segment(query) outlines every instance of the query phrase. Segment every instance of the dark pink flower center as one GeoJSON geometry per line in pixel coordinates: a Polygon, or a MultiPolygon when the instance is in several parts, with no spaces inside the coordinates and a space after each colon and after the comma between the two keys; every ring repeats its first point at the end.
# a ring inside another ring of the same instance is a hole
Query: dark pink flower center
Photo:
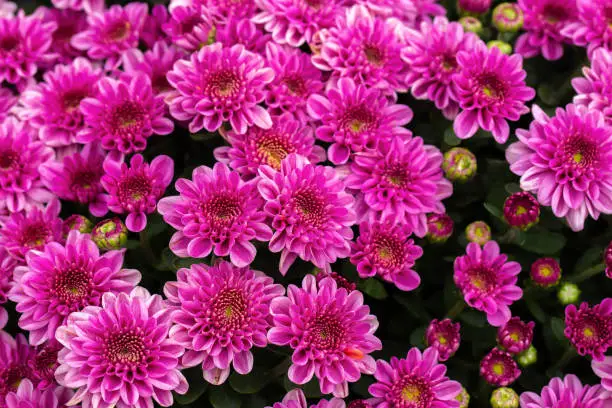
{"type": "Polygon", "coordinates": [[[405,167],[400,164],[391,165],[385,170],[383,174],[383,178],[387,183],[393,187],[404,187],[410,182],[410,178],[406,171],[405,167]]]}
{"type": "Polygon", "coordinates": [[[503,100],[505,97],[508,91],[506,82],[497,76],[497,74],[488,72],[490,73],[482,73],[477,79],[478,86],[481,91],[488,99],[497,101],[498,100],[503,100]]]}
{"type": "Polygon", "coordinates": [[[508,353],[502,352],[498,352],[487,356],[489,357],[485,363],[484,366],[488,374],[498,378],[510,377],[510,378],[514,375],[516,364],[512,358],[508,353]]]}
{"type": "Polygon", "coordinates": [[[79,108],[80,102],[88,95],[82,90],[78,90],[74,89],[68,91],[63,95],[62,100],[63,107],[66,112],[71,113],[79,108]]]}
{"type": "Polygon", "coordinates": [[[293,75],[287,76],[283,78],[283,82],[286,86],[289,93],[295,96],[303,96],[309,93],[304,80],[301,76],[297,75],[293,75]]]}
{"type": "Polygon", "coordinates": [[[323,314],[316,317],[309,327],[306,337],[306,341],[320,351],[331,351],[329,352],[339,351],[345,342],[346,330],[342,323],[337,317],[332,315],[323,314]]]}
{"type": "Polygon", "coordinates": [[[547,22],[553,24],[559,22],[568,20],[571,16],[570,14],[570,10],[562,4],[557,4],[557,0],[553,0],[545,4],[542,10],[542,18],[547,22]]]}
{"type": "Polygon", "coordinates": [[[341,121],[343,129],[352,133],[360,133],[364,131],[368,131],[375,127],[377,122],[377,115],[365,106],[363,105],[358,105],[349,108],[345,111],[341,121]]]}
{"type": "Polygon", "coordinates": [[[53,284],[53,289],[56,297],[59,301],[73,309],[78,308],[89,296],[92,290],[93,280],[90,272],[76,265],[72,265],[69,268],[62,271],[57,271],[55,277],[53,284]]]}
{"type": "Polygon", "coordinates": [[[152,184],[150,179],[144,175],[134,175],[123,178],[118,184],[117,189],[118,198],[122,205],[126,207],[136,205],[147,199],[150,195],[152,191],[152,184]]]}
{"type": "Polygon", "coordinates": [[[231,96],[235,96],[241,88],[242,80],[238,73],[230,69],[224,69],[210,74],[207,81],[206,86],[211,95],[218,98],[225,98],[231,96]]]}
{"type": "Polygon", "coordinates": [[[40,377],[53,378],[54,371],[59,364],[57,359],[58,355],[59,347],[55,347],[47,346],[40,352],[36,355],[32,361],[31,366],[40,377]]]}
{"type": "Polygon", "coordinates": [[[304,222],[314,227],[319,227],[327,220],[326,207],[325,202],[318,192],[312,189],[307,188],[297,192],[294,198],[295,208],[304,222]]]}
{"type": "Polygon", "coordinates": [[[453,72],[457,70],[458,66],[458,65],[455,54],[447,53],[446,53],[439,56],[439,64],[442,69],[447,72],[453,72]]]}
{"type": "Polygon", "coordinates": [[[288,139],[285,134],[277,132],[273,130],[262,130],[261,135],[258,139],[254,141],[258,154],[262,159],[262,163],[269,165],[275,169],[280,170],[282,160],[290,153],[295,152],[295,148],[288,139]]]}
{"type": "Polygon", "coordinates": [[[22,247],[29,249],[39,249],[43,247],[46,243],[50,241],[52,233],[47,224],[43,222],[36,222],[26,226],[21,233],[20,239],[20,243],[22,247]]]}
{"type": "Polygon", "coordinates": [[[599,148],[597,144],[586,138],[579,135],[571,135],[561,142],[556,152],[552,165],[560,172],[559,176],[572,180],[582,176],[593,176],[592,171],[597,169],[599,162],[599,148]]]}
{"type": "Polygon", "coordinates": [[[66,43],[78,32],[78,28],[76,24],[69,23],[59,24],[57,29],[53,33],[53,37],[54,43],[66,43]]]}
{"type": "Polygon", "coordinates": [[[158,93],[166,91],[172,89],[172,88],[167,79],[166,75],[162,72],[163,73],[154,73],[151,79],[152,85],[152,87],[155,93],[158,93]]]}
{"type": "Polygon", "coordinates": [[[496,271],[491,270],[487,267],[478,265],[479,266],[473,266],[467,270],[468,282],[469,286],[474,290],[482,294],[486,294],[490,293],[497,287],[498,283],[496,277],[496,271]]]}
{"type": "Polygon", "coordinates": [[[386,60],[386,52],[377,45],[371,44],[366,44],[363,50],[367,61],[371,64],[377,67],[380,67],[384,65],[386,60]]]}
{"type": "Polygon", "coordinates": [[[147,115],[144,107],[139,103],[131,101],[125,101],[125,102],[114,107],[111,112],[110,117],[110,123],[112,131],[119,134],[128,135],[140,130],[143,126],[147,115]]]}
{"type": "Polygon", "coordinates": [[[79,194],[94,192],[97,190],[97,186],[100,180],[100,175],[96,171],[88,169],[83,169],[74,173],[72,177],[71,184],[73,191],[75,191],[79,194]]]}
{"type": "Polygon", "coordinates": [[[15,169],[19,168],[20,161],[19,158],[20,157],[18,153],[12,150],[5,150],[0,152],[0,169],[3,170],[15,169]]]}
{"type": "Polygon", "coordinates": [[[326,0],[304,0],[307,5],[312,8],[317,10],[321,8],[324,5],[325,1],[326,0]]]}
{"type": "Polygon", "coordinates": [[[610,324],[609,319],[601,317],[590,311],[586,311],[574,325],[573,330],[577,337],[580,346],[591,347],[596,347],[609,340],[612,334],[609,329],[610,324]]]}
{"type": "Polygon", "coordinates": [[[125,21],[117,21],[111,24],[107,29],[105,33],[105,39],[109,42],[119,42],[124,40],[128,38],[130,34],[131,30],[131,24],[129,21],[125,21]]]}
{"type": "Polygon", "coordinates": [[[213,306],[213,318],[216,323],[226,329],[241,329],[247,316],[248,304],[243,292],[241,290],[234,288],[226,288],[218,293],[212,302],[213,306]]]}
{"type": "Polygon", "coordinates": [[[210,222],[216,225],[223,226],[231,224],[242,212],[242,204],[237,196],[229,194],[217,194],[202,205],[202,211],[207,217],[210,222]]]}
{"type": "Polygon", "coordinates": [[[10,35],[5,37],[0,38],[0,49],[4,51],[10,52],[15,50],[18,46],[20,42],[18,37],[10,35]]]}
{"type": "Polygon", "coordinates": [[[135,365],[142,362],[145,358],[147,354],[144,341],[139,329],[133,329],[129,331],[114,333],[107,337],[104,347],[104,353],[107,360],[114,364],[120,364],[135,365]]]}
{"type": "Polygon", "coordinates": [[[379,234],[374,239],[373,244],[374,254],[377,261],[379,263],[386,268],[398,268],[403,264],[404,258],[404,244],[398,237],[384,234],[379,234]]]}
{"type": "Polygon", "coordinates": [[[3,370],[0,370],[0,397],[2,397],[9,392],[17,390],[21,381],[29,376],[30,372],[27,366],[22,364],[13,364],[3,370]]]}
{"type": "Polygon", "coordinates": [[[409,374],[399,379],[392,387],[393,402],[395,407],[400,408],[428,408],[433,400],[433,394],[430,386],[427,381],[420,377],[409,374]]]}

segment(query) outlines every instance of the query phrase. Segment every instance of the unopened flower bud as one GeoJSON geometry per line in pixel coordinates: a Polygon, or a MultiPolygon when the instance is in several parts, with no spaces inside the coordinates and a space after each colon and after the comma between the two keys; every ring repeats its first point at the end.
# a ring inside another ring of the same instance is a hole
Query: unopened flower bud
{"type": "Polygon", "coordinates": [[[73,214],[64,220],[63,225],[63,234],[66,238],[71,230],[75,230],[83,233],[89,233],[92,231],[93,225],[89,219],[82,215],[77,214],[73,214]]]}
{"type": "Polygon", "coordinates": [[[557,285],[562,275],[562,271],[558,262],[552,258],[542,258],[537,260],[532,264],[530,272],[531,278],[535,285],[545,288],[549,288],[557,285]]]}
{"type": "Polygon", "coordinates": [[[502,387],[494,390],[491,396],[490,403],[493,408],[519,408],[519,396],[512,388],[502,387]]]}
{"type": "Polygon", "coordinates": [[[537,362],[537,351],[533,345],[531,345],[528,349],[522,352],[517,355],[517,360],[519,364],[523,367],[526,367],[533,364],[537,362]]]}
{"type": "Polygon", "coordinates": [[[462,14],[477,15],[486,13],[490,8],[492,4],[492,0],[457,0],[457,7],[460,13],[462,14]]]}
{"type": "Polygon", "coordinates": [[[558,299],[562,305],[568,305],[574,303],[578,301],[580,297],[581,291],[577,285],[569,282],[563,282],[560,287],[557,294],[558,299]]]}
{"type": "Polygon", "coordinates": [[[92,239],[101,250],[116,250],[125,247],[127,242],[128,232],[126,225],[117,217],[114,218],[103,220],[94,227],[92,233],[92,239]]]}
{"type": "Polygon", "coordinates": [[[470,32],[478,34],[482,33],[483,29],[482,22],[477,18],[470,16],[466,16],[459,19],[459,22],[463,28],[466,32],[470,32]]]}
{"type": "Polygon", "coordinates": [[[493,9],[492,17],[493,25],[501,32],[517,32],[522,28],[524,21],[524,15],[517,3],[501,3],[493,9]]]}
{"type": "Polygon", "coordinates": [[[473,242],[478,244],[482,246],[486,243],[491,239],[491,230],[489,226],[483,221],[477,221],[468,225],[465,232],[467,238],[469,242],[473,242]]]}
{"type": "Polygon", "coordinates": [[[467,408],[469,405],[470,400],[470,396],[465,388],[462,385],[461,390],[461,392],[457,395],[456,400],[460,402],[459,408],[467,408]]]}
{"type": "Polygon", "coordinates": [[[519,192],[513,194],[505,200],[503,211],[504,218],[509,225],[525,231],[529,229],[539,221],[540,211],[540,205],[536,199],[528,192],[519,192]]]}
{"type": "Polygon", "coordinates": [[[477,161],[475,155],[465,148],[456,147],[451,149],[444,154],[444,159],[442,167],[448,180],[463,182],[470,180],[476,174],[477,168],[477,161]]]}
{"type": "Polygon", "coordinates": [[[513,51],[512,46],[509,44],[503,41],[497,40],[492,40],[487,43],[487,46],[489,49],[493,47],[497,47],[503,54],[511,55],[513,51]]]}
{"type": "Polygon", "coordinates": [[[428,227],[427,236],[428,240],[433,243],[441,243],[446,242],[453,232],[454,223],[452,219],[446,214],[436,214],[432,213],[427,215],[427,229],[428,227]]]}

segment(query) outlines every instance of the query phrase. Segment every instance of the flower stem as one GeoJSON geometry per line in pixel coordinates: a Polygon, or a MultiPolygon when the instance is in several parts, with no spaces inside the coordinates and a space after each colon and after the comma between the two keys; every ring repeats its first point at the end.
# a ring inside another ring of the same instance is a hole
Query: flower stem
{"type": "Polygon", "coordinates": [[[600,263],[579,273],[569,277],[568,281],[575,283],[579,283],[588,279],[604,271],[606,267],[604,263],[600,263]]]}
{"type": "Polygon", "coordinates": [[[457,317],[464,309],[466,305],[466,304],[463,299],[459,299],[451,308],[447,313],[446,316],[451,319],[453,319],[457,317]]]}
{"type": "Polygon", "coordinates": [[[149,265],[154,266],[158,264],[157,259],[151,247],[148,239],[148,235],[145,230],[141,231],[139,235],[140,245],[145,254],[146,259],[149,265]]]}
{"type": "Polygon", "coordinates": [[[573,359],[577,356],[577,351],[571,346],[566,349],[564,353],[554,366],[546,373],[554,376],[556,372],[561,370],[573,359]]]}

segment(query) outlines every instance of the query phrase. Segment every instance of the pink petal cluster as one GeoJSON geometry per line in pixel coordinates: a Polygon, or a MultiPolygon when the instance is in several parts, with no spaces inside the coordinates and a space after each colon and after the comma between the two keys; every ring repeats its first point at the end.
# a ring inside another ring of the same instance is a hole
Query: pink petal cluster
{"type": "MultiPolygon", "coordinates": [[[[305,395],[301,389],[294,389],[286,394],[282,401],[275,403],[271,406],[268,406],[264,408],[308,408],[308,406],[305,395]]],[[[331,399],[333,400],[320,400],[319,403],[310,406],[310,408],[346,408],[346,405],[343,400],[336,398],[331,399]]]]}
{"type": "Polygon", "coordinates": [[[555,408],[570,407],[593,408],[604,408],[608,406],[606,401],[611,402],[606,397],[604,391],[601,386],[597,385],[594,386],[584,385],[577,376],[571,374],[561,378],[556,377],[552,379],[549,384],[543,387],[540,394],[532,392],[526,392],[520,395],[521,408],[555,408]]]}
{"type": "Polygon", "coordinates": [[[578,308],[573,305],[567,305],[565,312],[565,335],[570,341],[580,355],[591,355],[595,361],[602,361],[607,350],[612,347],[612,298],[605,298],[602,302],[591,307],[588,303],[584,302],[580,304],[578,308]]]}
{"type": "Polygon", "coordinates": [[[24,379],[19,385],[16,391],[11,392],[6,395],[5,399],[6,408],[64,408],[66,403],[70,401],[73,393],[70,389],[59,386],[54,389],[47,389],[42,391],[34,387],[30,380],[24,379]]]}
{"type": "Polygon", "coordinates": [[[577,20],[568,24],[561,29],[561,34],[569,38],[575,45],[587,47],[589,57],[598,48],[602,47],[610,51],[612,50],[612,28],[610,25],[610,18],[612,15],[612,0],[576,0],[577,8],[577,20]]]}
{"type": "Polygon", "coordinates": [[[573,103],[578,106],[583,106],[590,110],[598,110],[602,112],[608,123],[612,125],[612,51],[601,48],[594,51],[591,60],[591,66],[583,68],[583,78],[576,78],[572,79],[571,83],[577,94],[573,99],[573,103]]]}

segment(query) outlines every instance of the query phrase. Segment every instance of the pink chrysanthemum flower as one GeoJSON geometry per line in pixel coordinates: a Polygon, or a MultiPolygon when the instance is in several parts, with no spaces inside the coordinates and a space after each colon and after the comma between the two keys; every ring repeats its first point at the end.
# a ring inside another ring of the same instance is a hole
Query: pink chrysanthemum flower
{"type": "Polygon", "coordinates": [[[497,348],[493,348],[483,359],[480,364],[480,375],[491,385],[503,387],[512,383],[520,376],[521,372],[511,354],[497,348]]]}
{"type": "MultiPolygon", "coordinates": [[[[258,54],[265,55],[266,46],[271,40],[271,36],[264,31],[249,19],[242,19],[232,18],[223,26],[217,28],[216,35],[216,41],[221,43],[226,47],[230,47],[236,44],[241,44],[249,51],[258,54]]],[[[219,0],[213,0],[216,2],[219,0]]]]}
{"type": "Polygon", "coordinates": [[[350,241],[354,235],[350,227],[355,223],[355,214],[352,208],[354,200],[352,196],[345,191],[343,182],[334,168],[314,165],[301,155],[291,154],[282,161],[280,171],[268,166],[260,166],[258,189],[266,202],[263,209],[274,231],[269,243],[269,249],[273,252],[281,252],[280,267],[281,274],[285,275],[297,257],[312,263],[319,268],[329,271],[330,264],[341,258],[347,257],[350,253],[350,241]]]}
{"type": "Polygon", "coordinates": [[[603,388],[609,392],[612,392],[612,356],[607,356],[601,361],[593,360],[591,364],[594,372],[597,376],[601,378],[601,384],[603,388]]]}
{"type": "Polygon", "coordinates": [[[316,145],[312,127],[306,125],[296,120],[289,113],[276,117],[272,117],[272,128],[264,129],[257,127],[250,127],[244,135],[237,134],[230,130],[225,137],[231,146],[223,146],[215,149],[214,154],[217,160],[228,165],[239,173],[245,181],[252,179],[258,174],[258,170],[261,165],[267,165],[278,171],[281,167],[281,163],[290,153],[295,153],[305,157],[314,164],[325,160],[325,152],[323,148],[316,145]]]}
{"type": "Polygon", "coordinates": [[[584,78],[573,78],[571,82],[577,94],[573,100],[574,104],[578,106],[583,106],[591,110],[598,110],[602,112],[609,124],[612,124],[612,52],[601,48],[593,52],[591,60],[591,67],[583,67],[584,78]]]}
{"type": "Polygon", "coordinates": [[[563,54],[563,45],[571,42],[560,33],[568,24],[576,20],[578,13],[576,4],[576,0],[519,0],[518,4],[523,13],[524,18],[523,29],[528,32],[521,34],[515,43],[515,51],[527,59],[541,54],[546,59],[552,61],[560,59],[563,54]]]}
{"type": "Polygon", "coordinates": [[[170,18],[162,27],[171,42],[185,51],[192,52],[199,50],[201,48],[214,42],[215,29],[209,10],[203,6],[194,4],[187,6],[180,6],[173,8],[170,12],[170,18]]]}
{"type": "Polygon", "coordinates": [[[9,17],[13,17],[16,10],[17,10],[17,6],[14,2],[7,0],[0,0],[0,18],[9,17]]]}
{"type": "Polygon", "coordinates": [[[255,125],[265,129],[272,126],[269,113],[259,103],[263,101],[265,96],[264,87],[274,79],[274,71],[266,66],[263,57],[245,50],[244,46],[237,44],[231,47],[224,47],[218,42],[190,55],[190,60],[181,60],[176,63],[173,70],[168,73],[168,81],[176,89],[170,103],[170,113],[179,121],[189,121],[189,132],[196,133],[204,128],[211,133],[218,130],[224,122],[229,122],[236,133],[244,134],[250,125],[255,125]]]}
{"type": "Polygon", "coordinates": [[[601,303],[591,307],[584,301],[577,309],[575,305],[568,305],[565,310],[565,335],[576,349],[580,355],[588,355],[592,356],[594,360],[600,361],[604,359],[604,355],[612,345],[612,298],[605,298],[601,303]]]}
{"type": "Polygon", "coordinates": [[[612,213],[612,166],[612,127],[606,125],[605,119],[601,112],[569,104],[565,110],[558,108],[554,117],[550,118],[537,105],[532,108],[534,119],[528,130],[519,129],[516,133],[519,141],[509,146],[506,152],[506,158],[510,164],[510,170],[521,177],[521,189],[535,193],[541,205],[551,206],[556,217],[565,217],[572,230],[577,231],[582,230],[587,216],[597,219],[601,213],[608,214],[612,213]]]}
{"type": "Polygon", "coordinates": [[[0,251],[0,329],[5,327],[8,321],[8,313],[4,306],[8,299],[7,295],[12,285],[13,279],[13,270],[18,265],[18,261],[14,257],[10,256],[6,249],[2,248],[0,251]]]}
{"type": "Polygon", "coordinates": [[[271,309],[274,325],[268,333],[268,339],[273,345],[289,345],[293,349],[292,364],[288,372],[289,379],[296,384],[304,384],[311,380],[314,374],[319,381],[321,392],[325,394],[331,393],[335,396],[342,398],[348,396],[348,383],[358,381],[362,373],[373,374],[375,370],[375,360],[368,354],[382,348],[381,341],[373,334],[379,325],[376,316],[369,314],[369,307],[363,304],[363,295],[358,291],[347,292],[345,288],[338,288],[334,279],[326,278],[317,283],[316,278],[312,275],[308,275],[303,279],[301,288],[290,284],[286,295],[272,300],[271,309]]]}
{"type": "Polygon", "coordinates": [[[196,0],[205,5],[214,16],[215,20],[226,26],[230,24],[229,20],[234,19],[247,19],[249,20],[254,17],[258,10],[254,0],[196,0]]]}
{"type": "Polygon", "coordinates": [[[543,387],[540,395],[533,392],[526,392],[520,395],[521,408],[564,408],[568,407],[575,408],[606,408],[606,396],[603,388],[599,385],[591,386],[582,384],[578,377],[570,373],[563,378],[553,378],[548,385],[543,387]]]}
{"type": "Polygon", "coordinates": [[[84,128],[83,116],[79,107],[82,100],[95,95],[97,82],[102,76],[101,70],[95,67],[85,58],[77,58],[69,65],[58,65],[51,71],[45,73],[43,82],[36,86],[30,88],[23,93],[21,99],[22,108],[19,113],[20,118],[39,131],[40,139],[46,144],[53,147],[67,146],[76,142],[76,134],[84,128]]]}
{"type": "Polygon", "coordinates": [[[129,164],[108,158],[104,161],[104,174],[101,179],[101,184],[108,193],[105,200],[109,210],[118,214],[128,213],[125,223],[129,231],[139,232],[145,229],[147,222],[147,214],[154,213],[158,201],[163,195],[166,189],[171,182],[174,174],[174,162],[169,156],[161,155],[155,157],[150,164],[145,162],[142,155],[137,154],[131,157],[129,164]]]}
{"type": "Polygon", "coordinates": [[[389,222],[381,223],[374,223],[362,222],[359,227],[359,236],[352,246],[350,261],[356,266],[360,277],[365,278],[377,275],[386,281],[393,283],[400,289],[404,291],[410,291],[416,289],[419,285],[421,280],[419,275],[413,269],[416,260],[422,256],[423,252],[422,248],[414,244],[413,239],[409,239],[412,232],[408,226],[401,224],[394,224],[389,222]]]}
{"type": "Polygon", "coordinates": [[[462,112],[458,115],[454,122],[454,130],[457,136],[463,139],[472,137],[476,132],[480,128],[491,132],[498,143],[505,143],[509,136],[509,126],[507,120],[516,121],[530,109],[524,103],[534,98],[535,90],[525,85],[526,72],[522,69],[522,57],[517,54],[510,56],[502,53],[499,48],[495,47],[488,49],[483,42],[476,42],[471,50],[458,52],[457,57],[459,71],[453,78],[457,87],[457,95],[462,112]]]}
{"type": "Polygon", "coordinates": [[[16,212],[29,209],[35,206],[39,206],[51,200],[53,196],[43,185],[40,179],[38,167],[55,157],[52,149],[45,146],[42,142],[34,140],[36,133],[25,124],[11,117],[0,124],[0,211],[6,209],[10,212],[16,212]]]}
{"type": "Polygon", "coordinates": [[[406,223],[419,238],[427,234],[427,213],[445,213],[445,208],[441,201],[452,194],[452,184],[445,179],[441,168],[443,157],[440,151],[434,146],[425,145],[420,137],[404,140],[397,136],[389,143],[380,143],[377,150],[356,154],[350,168],[350,173],[345,181],[347,188],[356,192],[356,208],[358,220],[383,221],[388,219],[396,223],[406,223]]]}
{"type": "Polygon", "coordinates": [[[514,193],[505,200],[503,208],[503,215],[504,219],[509,225],[523,230],[527,230],[535,224],[539,222],[540,210],[540,205],[536,199],[528,192],[521,191],[521,192],[514,193]]]}
{"type": "Polygon", "coordinates": [[[512,354],[516,354],[528,349],[532,342],[535,323],[531,322],[526,323],[521,321],[519,317],[513,317],[503,326],[498,328],[497,337],[498,344],[505,350],[512,354]]]}
{"type": "Polygon", "coordinates": [[[417,19],[419,13],[416,2],[412,0],[353,0],[352,3],[365,6],[372,15],[378,18],[386,19],[394,17],[411,28],[414,25],[417,19]]]}
{"type": "Polygon", "coordinates": [[[447,118],[454,119],[459,110],[458,95],[458,88],[452,77],[460,70],[456,58],[458,52],[471,50],[474,44],[480,40],[474,33],[465,32],[460,24],[455,22],[450,22],[444,17],[437,17],[431,22],[426,21],[420,24],[419,30],[410,30],[405,34],[407,45],[401,52],[402,59],[408,66],[408,73],[405,80],[413,96],[418,99],[427,99],[433,101],[436,107],[442,111],[447,118]]]}
{"type": "Polygon", "coordinates": [[[14,94],[12,90],[0,86],[0,123],[10,116],[16,115],[18,108],[16,110],[16,106],[20,98],[14,94]]]}
{"type": "Polygon", "coordinates": [[[351,78],[357,83],[381,89],[387,94],[393,94],[393,91],[406,91],[404,80],[407,73],[407,67],[399,57],[403,46],[395,32],[394,27],[390,22],[372,16],[364,6],[353,6],[347,10],[344,18],[339,20],[337,26],[321,33],[322,47],[319,53],[313,55],[312,62],[318,68],[325,71],[332,71],[333,80],[343,77],[351,78]]]}
{"type": "Polygon", "coordinates": [[[454,222],[452,218],[447,214],[437,214],[433,213],[427,215],[427,237],[430,242],[437,243],[443,243],[447,241],[453,233],[454,229],[454,222]]]}
{"type": "Polygon", "coordinates": [[[19,383],[17,390],[11,392],[6,395],[5,402],[7,408],[64,408],[73,395],[73,391],[69,389],[60,386],[53,389],[40,390],[34,386],[30,380],[26,379],[19,383]]]}
{"type": "Polygon", "coordinates": [[[461,290],[468,305],[486,313],[489,324],[495,327],[499,327],[507,323],[511,317],[509,305],[522,297],[522,290],[517,285],[518,276],[522,267],[516,262],[507,262],[507,256],[501,253],[498,244],[494,241],[489,241],[482,248],[476,243],[467,244],[466,255],[455,258],[454,265],[454,280],[457,286],[461,290]]]}
{"type": "Polygon", "coordinates": [[[411,135],[410,131],[402,127],[414,117],[412,111],[408,106],[390,103],[388,99],[377,89],[368,88],[364,85],[357,85],[351,78],[340,78],[334,86],[329,87],[325,95],[312,95],[308,100],[307,108],[311,118],[320,122],[317,127],[316,133],[317,139],[332,143],[328,150],[328,155],[331,162],[337,165],[346,163],[352,155],[363,151],[377,148],[379,144],[389,143],[394,137],[408,139],[411,135]]]}
{"type": "Polygon", "coordinates": [[[439,355],[439,361],[444,362],[454,355],[460,346],[460,323],[455,323],[447,317],[446,319],[440,320],[435,319],[430,322],[425,334],[425,339],[428,346],[437,350],[439,355]]]}
{"type": "Polygon", "coordinates": [[[48,242],[62,242],[62,221],[59,217],[60,209],[60,201],[54,198],[44,209],[35,207],[28,211],[15,213],[12,214],[0,223],[0,247],[4,248],[11,256],[19,261],[24,261],[26,253],[32,250],[41,250],[48,242]]]}
{"type": "Polygon", "coordinates": [[[0,17],[0,83],[6,81],[21,87],[38,72],[38,65],[50,62],[53,58],[50,48],[52,43],[52,35],[58,26],[53,22],[46,21],[36,16],[26,16],[22,9],[16,16],[0,17]]]}
{"type": "Polygon", "coordinates": [[[404,360],[393,356],[389,362],[381,360],[376,361],[376,371],[374,375],[377,382],[369,386],[369,392],[373,397],[369,402],[373,408],[420,408],[433,407],[456,408],[460,406],[456,398],[461,391],[461,385],[445,376],[447,367],[438,363],[438,352],[431,347],[422,352],[416,348],[411,348],[404,360]]]}
{"type": "Polygon", "coordinates": [[[263,24],[266,30],[272,34],[273,40],[279,44],[286,44],[298,48],[306,42],[311,42],[315,34],[320,30],[332,27],[335,22],[335,18],[341,13],[343,0],[331,0],[327,1],[319,0],[254,0],[255,4],[261,11],[251,19],[257,24],[263,24]]]}
{"type": "Polygon", "coordinates": [[[147,17],[148,7],[147,3],[131,2],[124,7],[113,5],[105,11],[94,12],[88,15],[87,19],[89,25],[88,29],[73,36],[71,44],[76,48],[87,52],[88,57],[94,60],[101,60],[106,59],[105,68],[109,70],[117,68],[121,61],[121,57],[124,52],[137,46],[140,34],[147,17]]]}
{"type": "Polygon", "coordinates": [[[33,354],[34,350],[29,344],[23,334],[17,334],[15,338],[11,337],[8,333],[0,330],[0,408],[6,408],[5,397],[9,392],[13,392],[17,390],[19,384],[26,379],[31,379],[31,371],[28,366],[27,362],[33,354]]]}
{"type": "Polygon", "coordinates": [[[83,52],[72,46],[71,41],[72,37],[78,33],[87,29],[87,20],[84,12],[67,9],[62,10],[54,8],[38,7],[33,15],[37,16],[40,15],[43,21],[55,23],[57,27],[52,36],[52,43],[49,52],[53,54],[53,61],[43,65],[55,65],[56,63],[69,64],[76,58],[83,55],[83,52]]]}
{"type": "Polygon", "coordinates": [[[40,166],[40,174],[44,185],[61,199],[89,205],[89,211],[95,216],[101,217],[107,212],[104,200],[103,190],[100,180],[104,173],[103,164],[105,153],[97,143],[91,143],[84,146],[79,151],[76,146],[68,149],[74,153],[65,155],[60,161],[50,161],[40,166]]]}
{"type": "Polygon", "coordinates": [[[347,279],[343,276],[336,272],[326,272],[321,270],[315,271],[315,276],[317,283],[326,278],[332,278],[336,283],[338,288],[342,288],[346,289],[349,293],[357,289],[357,285],[347,279]]]}
{"type": "Polygon", "coordinates": [[[83,10],[88,13],[102,11],[104,8],[105,0],[51,0],[52,4],[57,8],[60,9],[83,10]]]}
{"type": "Polygon", "coordinates": [[[62,347],[60,343],[53,339],[38,347],[28,361],[28,366],[31,371],[31,376],[37,383],[37,389],[47,389],[56,385],[54,373],[59,364],[58,359],[58,354],[62,347]]]}
{"type": "Polygon", "coordinates": [[[26,266],[18,266],[14,272],[15,284],[9,293],[9,299],[17,304],[16,309],[21,314],[19,325],[22,329],[30,331],[30,344],[39,345],[49,339],[53,339],[57,328],[64,323],[71,312],[78,311],[90,305],[99,305],[102,295],[106,292],[129,292],[140,280],[141,275],[137,270],[121,268],[123,261],[123,251],[109,251],[101,256],[98,248],[87,234],[71,231],[64,246],[56,242],[48,243],[42,251],[30,251],[26,256],[26,266]]]}
{"type": "Polygon", "coordinates": [[[96,96],[83,99],[80,106],[87,127],[78,133],[77,138],[78,143],[90,143],[99,139],[103,148],[127,154],[145,150],[147,139],[152,135],[168,135],[174,130],[174,122],[166,117],[166,107],[163,96],[154,95],[151,80],[145,73],[138,73],[132,76],[125,75],[119,80],[112,79],[107,77],[98,82],[96,96]]]}
{"type": "Polygon", "coordinates": [[[144,53],[137,49],[133,49],[126,52],[123,57],[123,67],[125,72],[130,76],[134,76],[141,72],[147,75],[150,79],[154,95],[165,97],[169,95],[173,89],[167,80],[166,75],[172,68],[175,62],[183,57],[183,53],[175,47],[161,41],[154,44],[151,49],[144,52],[144,53]]]}
{"type": "Polygon", "coordinates": [[[275,72],[275,80],[268,85],[265,101],[271,114],[279,115],[286,112],[290,113],[303,123],[307,123],[313,120],[308,114],[306,109],[308,97],[322,91],[323,85],[321,72],[312,64],[310,55],[303,52],[298,49],[294,49],[287,46],[282,46],[270,41],[266,46],[265,55],[270,66],[275,72]]]}
{"type": "Polygon", "coordinates": [[[190,367],[201,364],[206,381],[216,385],[224,383],[230,373],[230,364],[238,374],[248,374],[253,368],[253,360],[252,347],[264,347],[268,344],[266,336],[268,328],[273,324],[269,309],[271,300],[284,294],[284,288],[274,283],[272,279],[261,272],[245,268],[238,268],[225,260],[211,267],[203,264],[196,264],[187,269],[179,269],[177,276],[178,282],[170,282],[165,285],[164,292],[172,306],[177,308],[172,317],[174,325],[170,331],[170,338],[185,347],[186,351],[181,360],[183,366],[190,367]]]}
{"type": "Polygon", "coordinates": [[[167,37],[163,29],[163,25],[167,23],[169,19],[169,13],[166,4],[155,4],[152,8],[150,13],[147,17],[140,35],[140,39],[148,49],[153,47],[156,42],[167,42],[167,37]]]}
{"type": "Polygon", "coordinates": [[[187,392],[188,383],[179,369],[179,359],[185,350],[168,336],[171,325],[171,311],[159,295],[150,295],[145,289],[137,287],[129,294],[104,293],[101,300],[101,307],[91,306],[78,313],[71,314],[66,324],[57,330],[57,339],[64,346],[59,355],[60,365],[56,372],[56,379],[63,386],[78,389],[68,406],[83,402],[83,407],[99,408],[114,407],[120,408],[137,407],[152,407],[154,401],[165,407],[173,406],[173,391],[181,395],[187,392]]]}
{"type": "Polygon", "coordinates": [[[549,288],[557,285],[561,279],[562,273],[561,267],[556,259],[552,258],[540,258],[531,265],[530,276],[533,282],[540,287],[549,288]]]}
{"type": "Polygon", "coordinates": [[[273,236],[270,227],[265,224],[265,215],[261,210],[263,202],[257,191],[256,180],[245,182],[241,180],[237,172],[231,172],[224,163],[216,163],[213,169],[202,165],[193,171],[191,180],[181,178],[175,183],[179,196],[165,197],[158,202],[158,210],[168,224],[178,230],[172,237],[169,245],[171,250],[180,257],[204,258],[212,252],[217,256],[229,256],[232,263],[239,267],[245,267],[252,262],[256,254],[256,249],[251,240],[268,241],[273,236]]]}
{"type": "MultiPolygon", "coordinates": [[[[268,406],[264,408],[308,408],[306,397],[301,389],[294,389],[286,394],[282,401],[275,403],[271,406],[268,406]]],[[[319,403],[310,406],[310,408],[346,408],[346,404],[342,400],[337,398],[333,398],[332,400],[320,400],[319,403]]]]}
{"type": "Polygon", "coordinates": [[[561,30],[561,34],[569,38],[576,45],[583,47],[587,47],[589,56],[600,46],[612,52],[612,0],[576,0],[578,10],[577,15],[577,20],[568,24],[561,30]]]}

